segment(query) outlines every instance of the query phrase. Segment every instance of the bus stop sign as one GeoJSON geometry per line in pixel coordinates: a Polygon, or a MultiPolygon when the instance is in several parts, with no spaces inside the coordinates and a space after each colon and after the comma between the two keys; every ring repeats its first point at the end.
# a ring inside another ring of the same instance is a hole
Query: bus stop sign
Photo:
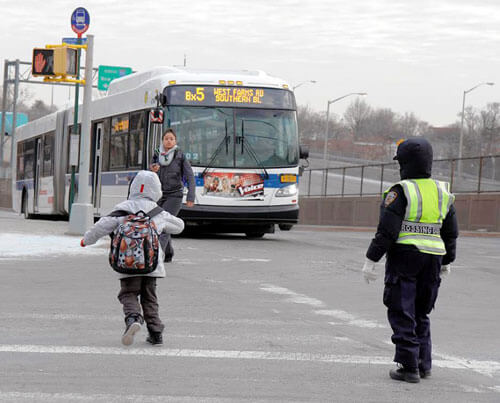
{"type": "Polygon", "coordinates": [[[90,21],[90,17],[88,11],[82,7],[77,7],[73,12],[71,16],[71,28],[76,34],[80,35],[87,31],[89,27],[90,21]]]}

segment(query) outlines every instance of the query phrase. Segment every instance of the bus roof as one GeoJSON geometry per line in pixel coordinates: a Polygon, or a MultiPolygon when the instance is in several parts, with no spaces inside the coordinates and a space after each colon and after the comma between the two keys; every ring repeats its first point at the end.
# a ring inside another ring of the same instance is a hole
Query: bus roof
{"type": "Polygon", "coordinates": [[[223,70],[193,69],[182,67],[157,67],[143,72],[138,72],[113,80],[109,85],[107,95],[113,95],[135,89],[145,84],[149,81],[155,81],[160,84],[158,90],[161,91],[168,85],[175,81],[175,84],[194,85],[220,85],[220,81],[226,81],[241,82],[243,86],[258,87],[281,88],[288,88],[288,83],[280,78],[274,77],[262,71],[238,70],[223,70]]]}

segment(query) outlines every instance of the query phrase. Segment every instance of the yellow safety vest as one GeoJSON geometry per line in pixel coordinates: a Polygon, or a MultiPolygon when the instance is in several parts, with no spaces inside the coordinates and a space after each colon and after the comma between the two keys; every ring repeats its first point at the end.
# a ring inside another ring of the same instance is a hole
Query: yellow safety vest
{"type": "MultiPolygon", "coordinates": [[[[411,179],[407,180],[403,180],[397,183],[402,187],[408,203],[406,209],[405,215],[396,244],[413,245],[418,248],[420,252],[437,255],[445,255],[446,251],[444,243],[440,235],[440,231],[442,223],[455,199],[455,197],[449,190],[450,187],[448,182],[439,181],[431,179],[411,179]]],[[[389,190],[384,193],[384,200],[385,196],[389,190]]]]}

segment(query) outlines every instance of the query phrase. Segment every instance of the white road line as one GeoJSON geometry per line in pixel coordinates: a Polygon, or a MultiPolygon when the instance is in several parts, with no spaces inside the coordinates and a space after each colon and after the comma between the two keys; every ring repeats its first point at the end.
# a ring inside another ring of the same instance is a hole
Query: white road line
{"type": "MultiPolygon", "coordinates": [[[[233,326],[236,325],[262,326],[291,326],[302,325],[309,321],[299,320],[289,320],[265,319],[250,319],[240,318],[236,319],[214,318],[207,319],[188,317],[167,317],[164,322],[171,323],[175,322],[183,323],[223,325],[233,326]]],[[[123,316],[119,315],[100,315],[82,314],[60,313],[47,314],[39,313],[0,313],[0,320],[27,320],[32,321],[36,320],[55,321],[63,320],[86,321],[91,321],[118,322],[123,323],[123,316]]]]}
{"type": "Polygon", "coordinates": [[[372,320],[361,319],[345,311],[341,310],[315,310],[314,313],[318,315],[323,315],[331,317],[340,320],[345,321],[345,323],[335,322],[329,322],[335,325],[341,324],[345,324],[365,328],[388,328],[388,326],[384,325],[372,320]]]}
{"type": "Polygon", "coordinates": [[[264,291],[275,294],[288,296],[289,297],[286,301],[299,304],[304,304],[309,305],[315,307],[324,307],[325,305],[323,302],[317,299],[309,297],[305,295],[296,293],[286,288],[277,286],[270,284],[262,284],[260,288],[263,292],[264,291]]]}
{"type": "Polygon", "coordinates": [[[96,355],[141,356],[173,357],[178,358],[233,359],[264,360],[305,362],[322,363],[363,364],[388,365],[392,365],[392,361],[386,357],[347,355],[337,355],[317,353],[285,352],[251,351],[227,350],[204,350],[182,349],[150,348],[92,347],[94,346],[61,346],[39,345],[18,345],[2,344],[0,347],[0,353],[28,353],[51,354],[73,354],[96,355]]]}
{"type": "MultiPolygon", "coordinates": [[[[387,328],[387,326],[380,324],[375,321],[362,319],[342,310],[331,310],[321,309],[312,311],[318,315],[323,315],[332,317],[346,323],[330,322],[332,324],[345,324],[365,328],[387,328]]],[[[317,308],[326,307],[325,303],[317,299],[298,293],[286,288],[270,284],[262,284],[260,289],[267,292],[279,295],[283,295],[288,297],[286,301],[299,304],[305,304],[317,308]]]]}
{"type": "MultiPolygon", "coordinates": [[[[250,351],[226,350],[204,350],[182,349],[148,348],[130,348],[108,347],[76,346],[25,345],[10,345],[2,344],[0,348],[0,353],[22,353],[55,354],[100,355],[129,356],[144,356],[207,359],[230,359],[276,361],[320,363],[367,365],[395,365],[389,358],[380,356],[343,355],[337,355],[317,353],[286,352],[250,351]]],[[[494,373],[500,370],[500,363],[492,361],[462,360],[452,357],[452,359],[433,360],[433,366],[447,369],[470,370],[492,377],[494,373]]],[[[491,389],[499,393],[500,389],[491,389]]]]}
{"type": "MultiPolygon", "coordinates": [[[[434,353],[434,355],[441,358],[441,360],[432,360],[435,365],[447,368],[460,369],[469,369],[481,374],[493,377],[496,373],[500,373],[500,362],[492,361],[487,361],[473,360],[454,356],[434,353]]],[[[339,325],[346,324],[359,327],[370,328],[386,328],[386,326],[379,324],[375,321],[363,320],[347,312],[340,310],[313,310],[314,314],[329,316],[343,322],[328,322],[333,325],[339,325]]],[[[289,297],[286,302],[301,303],[318,307],[325,307],[325,304],[321,301],[293,291],[286,288],[270,284],[262,284],[260,289],[264,291],[289,297]]]]}
{"type": "Polygon", "coordinates": [[[28,392],[6,391],[0,390],[0,401],[4,402],[7,401],[11,402],[31,400],[35,402],[51,402],[58,401],[67,402],[71,401],[84,402],[99,402],[110,403],[133,402],[150,403],[173,402],[205,402],[209,403],[216,402],[233,402],[237,401],[244,402],[268,402],[268,400],[251,399],[243,398],[227,398],[215,397],[197,396],[189,397],[191,396],[151,395],[139,395],[97,394],[67,393],[28,392]]]}

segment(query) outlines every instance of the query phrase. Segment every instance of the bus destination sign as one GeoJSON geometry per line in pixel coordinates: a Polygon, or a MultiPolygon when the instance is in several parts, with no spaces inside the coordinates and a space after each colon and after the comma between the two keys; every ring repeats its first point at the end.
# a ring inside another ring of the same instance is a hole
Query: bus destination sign
{"type": "Polygon", "coordinates": [[[167,100],[167,104],[172,105],[213,106],[263,108],[290,109],[295,110],[295,104],[293,94],[287,90],[267,88],[231,87],[223,86],[175,86],[167,87],[164,92],[167,100]]]}

